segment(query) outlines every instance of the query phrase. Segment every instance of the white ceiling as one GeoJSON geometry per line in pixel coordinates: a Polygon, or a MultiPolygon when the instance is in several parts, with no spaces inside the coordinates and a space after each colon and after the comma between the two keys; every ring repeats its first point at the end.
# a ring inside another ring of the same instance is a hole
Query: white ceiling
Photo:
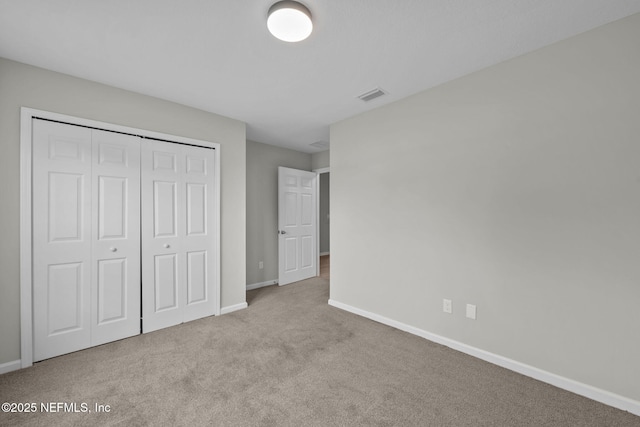
{"type": "Polygon", "coordinates": [[[303,0],[313,14],[314,31],[308,40],[295,44],[283,43],[267,33],[266,14],[273,0],[0,0],[0,56],[10,59],[184,104],[247,122],[247,139],[309,152],[322,151],[308,144],[329,140],[329,125],[335,122],[640,11],[639,0],[303,0]],[[378,86],[389,94],[366,103],[356,97],[378,86]]]}

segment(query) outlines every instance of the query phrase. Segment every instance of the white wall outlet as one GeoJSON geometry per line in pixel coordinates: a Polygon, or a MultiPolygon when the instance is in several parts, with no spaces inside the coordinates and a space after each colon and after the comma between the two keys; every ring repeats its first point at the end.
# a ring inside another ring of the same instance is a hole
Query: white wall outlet
{"type": "Polygon", "coordinates": [[[443,299],[443,312],[451,314],[452,312],[452,301],[449,299],[443,299]]]}
{"type": "Polygon", "coordinates": [[[472,319],[476,320],[476,315],[477,311],[476,309],[476,305],[471,304],[467,304],[466,307],[466,317],[472,319]]]}
{"type": "Polygon", "coordinates": [[[263,269],[264,266],[263,261],[260,261],[259,264],[259,269],[263,269]]]}

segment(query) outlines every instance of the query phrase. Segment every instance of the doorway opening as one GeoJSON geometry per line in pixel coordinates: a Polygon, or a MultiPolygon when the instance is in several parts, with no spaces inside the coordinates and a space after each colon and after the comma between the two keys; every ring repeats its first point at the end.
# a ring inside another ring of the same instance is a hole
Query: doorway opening
{"type": "Polygon", "coordinates": [[[330,279],[330,173],[329,168],[314,170],[319,174],[318,187],[319,185],[318,198],[318,218],[319,274],[320,278],[330,279]]]}

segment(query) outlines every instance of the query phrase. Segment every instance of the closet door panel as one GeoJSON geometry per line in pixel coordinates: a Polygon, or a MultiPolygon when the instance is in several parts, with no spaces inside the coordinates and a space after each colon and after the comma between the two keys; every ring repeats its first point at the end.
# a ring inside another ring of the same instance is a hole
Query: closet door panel
{"type": "Polygon", "coordinates": [[[153,212],[154,238],[173,238],[177,237],[177,181],[165,181],[157,180],[153,182],[153,212]]]}
{"type": "Polygon", "coordinates": [[[167,310],[175,310],[179,309],[178,304],[178,277],[177,254],[169,254],[165,255],[154,255],[154,278],[153,289],[155,301],[154,302],[154,313],[158,313],[167,310]]]}
{"type": "Polygon", "coordinates": [[[93,178],[93,228],[92,321],[91,345],[97,345],[134,335],[140,334],[140,147],[140,138],[133,136],[98,130],[92,130],[93,178]]]}
{"type": "Polygon", "coordinates": [[[42,120],[34,120],[32,137],[33,169],[33,301],[34,361],[40,360],[90,347],[90,336],[91,294],[89,285],[91,280],[91,130],[42,120]]]}
{"type": "Polygon", "coordinates": [[[128,288],[127,272],[128,268],[126,259],[121,258],[119,259],[101,260],[97,262],[98,270],[98,290],[97,321],[97,325],[103,325],[109,322],[119,321],[125,319],[127,315],[127,286],[128,288]]]}
{"type": "Polygon", "coordinates": [[[143,318],[142,325],[143,333],[182,323],[183,319],[183,309],[186,291],[186,276],[185,259],[182,249],[180,230],[184,229],[185,219],[184,203],[185,195],[181,183],[184,166],[180,160],[181,152],[180,145],[157,141],[143,140],[142,145],[141,163],[142,215],[142,278],[143,318]]]}
{"type": "Polygon", "coordinates": [[[198,303],[206,301],[210,293],[207,286],[209,281],[208,276],[208,263],[207,261],[208,255],[207,251],[187,252],[187,300],[186,302],[188,306],[198,303]]]}
{"type": "Polygon", "coordinates": [[[216,305],[214,267],[214,239],[212,222],[214,213],[215,167],[215,151],[210,149],[145,140],[142,149],[142,156],[143,292],[143,332],[146,332],[215,314],[216,305]]]}
{"type": "Polygon", "coordinates": [[[213,224],[214,200],[213,193],[215,185],[215,161],[216,151],[211,149],[183,146],[182,151],[185,170],[183,181],[183,186],[187,196],[185,200],[186,221],[183,242],[183,246],[187,262],[187,298],[184,310],[184,321],[192,320],[215,314],[216,305],[214,287],[214,245],[213,224]]]}

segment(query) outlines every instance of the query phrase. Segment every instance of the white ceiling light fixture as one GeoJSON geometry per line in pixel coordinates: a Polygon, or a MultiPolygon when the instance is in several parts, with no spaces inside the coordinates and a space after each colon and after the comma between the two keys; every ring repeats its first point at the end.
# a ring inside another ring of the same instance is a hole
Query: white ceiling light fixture
{"type": "Polygon", "coordinates": [[[311,34],[313,27],[311,17],[311,13],[307,7],[296,1],[288,0],[285,0],[274,3],[270,8],[268,13],[267,26],[272,35],[281,40],[288,42],[298,42],[304,40],[311,34]]]}

